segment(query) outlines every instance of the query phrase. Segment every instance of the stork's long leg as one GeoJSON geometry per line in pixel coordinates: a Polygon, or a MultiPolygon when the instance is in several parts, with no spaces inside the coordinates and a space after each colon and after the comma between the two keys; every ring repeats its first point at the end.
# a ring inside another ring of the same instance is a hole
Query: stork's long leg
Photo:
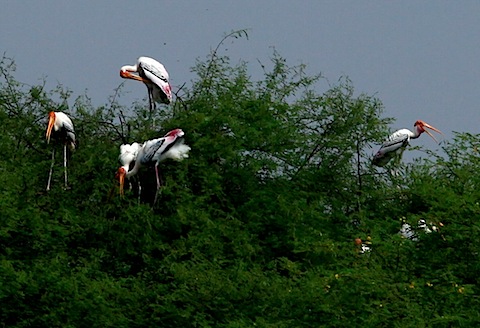
{"type": "Polygon", "coordinates": [[[155,197],[154,200],[153,205],[154,207],[157,201],[158,196],[161,189],[159,187],[156,191],[155,197]]]}
{"type": "Polygon", "coordinates": [[[142,190],[141,186],[140,179],[136,179],[138,180],[138,204],[140,204],[141,200],[141,188],[142,190]]]}
{"type": "Polygon", "coordinates": [[[154,102],[153,95],[153,91],[149,88],[148,87],[149,103],[150,116],[149,118],[151,121],[152,126],[151,124],[152,129],[155,125],[155,122],[153,118],[153,115],[155,111],[156,107],[155,100],[154,102]]]}
{"type": "Polygon", "coordinates": [[[53,148],[52,151],[52,160],[50,168],[48,180],[47,184],[46,191],[48,191],[50,190],[50,186],[53,169],[54,163],[55,152],[55,148],[53,148]]]}
{"type": "Polygon", "coordinates": [[[156,204],[156,203],[158,196],[159,191],[161,186],[158,173],[158,161],[155,165],[156,178],[157,184],[157,188],[154,200],[154,203],[152,204],[156,204]]]}
{"type": "Polygon", "coordinates": [[[150,113],[150,117],[151,119],[156,106],[153,98],[153,93],[150,88],[148,88],[149,104],[150,113]]]}
{"type": "Polygon", "coordinates": [[[158,172],[158,161],[155,165],[156,178],[157,184],[157,190],[159,189],[161,185],[160,182],[158,172]]]}
{"type": "Polygon", "coordinates": [[[64,147],[64,167],[65,183],[65,189],[67,189],[67,182],[68,184],[67,177],[67,146],[65,142],[64,147]]]}

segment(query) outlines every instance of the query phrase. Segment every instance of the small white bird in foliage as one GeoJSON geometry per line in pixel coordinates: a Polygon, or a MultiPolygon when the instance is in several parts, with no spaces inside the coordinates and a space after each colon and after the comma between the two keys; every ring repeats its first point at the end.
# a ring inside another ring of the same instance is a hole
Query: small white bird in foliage
{"type": "Polygon", "coordinates": [[[371,238],[369,235],[367,238],[367,241],[363,242],[362,239],[358,238],[355,239],[355,244],[357,248],[357,250],[359,254],[363,254],[371,252],[371,244],[372,246],[371,238]]]}
{"type": "Polygon", "coordinates": [[[171,159],[177,161],[181,161],[186,158],[188,158],[188,152],[192,149],[187,145],[185,144],[183,139],[184,133],[181,129],[174,129],[166,134],[164,137],[146,141],[138,150],[134,167],[128,171],[123,167],[118,169],[117,176],[120,182],[120,192],[123,193],[123,183],[125,178],[129,178],[137,173],[142,166],[154,164],[155,168],[157,185],[157,191],[160,187],[160,182],[158,172],[158,167],[159,163],[167,159],[171,159]]]}
{"type": "Polygon", "coordinates": [[[408,239],[415,241],[418,240],[417,235],[416,237],[415,229],[409,224],[405,222],[404,222],[401,227],[399,233],[403,238],[408,239]]]}
{"type": "MultiPolygon", "coordinates": [[[[71,151],[74,151],[76,147],[76,138],[73,124],[71,120],[65,113],[61,112],[57,112],[51,111],[49,114],[49,120],[46,132],[47,143],[49,144],[51,137],[64,144],[64,164],[65,186],[65,190],[67,187],[67,144],[71,151]]],[[[54,164],[55,152],[55,148],[53,148],[52,153],[52,161],[50,169],[48,181],[46,190],[49,191],[50,189],[51,178],[54,164]]]]}
{"type": "MultiPolygon", "coordinates": [[[[422,219],[420,219],[417,223],[417,227],[415,228],[413,227],[409,224],[403,221],[400,231],[398,232],[403,238],[412,240],[413,241],[418,241],[417,231],[424,231],[422,232],[427,233],[438,232],[439,230],[438,228],[435,224],[431,223],[427,224],[426,220],[422,219]]],[[[441,222],[439,226],[442,226],[441,222]]]]}
{"type": "MultiPolygon", "coordinates": [[[[120,154],[118,158],[119,162],[121,165],[117,172],[117,179],[119,179],[120,185],[124,186],[124,179],[126,174],[135,164],[138,152],[143,145],[135,142],[131,144],[122,144],[120,147],[120,154]]],[[[123,188],[120,193],[123,195],[123,188]]]]}
{"type": "Polygon", "coordinates": [[[143,82],[147,86],[148,90],[150,109],[152,113],[155,109],[155,102],[169,104],[172,100],[171,86],[169,82],[169,75],[163,64],[154,59],[149,57],[139,57],[136,65],[126,65],[121,67],[120,74],[121,78],[132,79],[143,82]]]}
{"type": "Polygon", "coordinates": [[[443,134],[440,130],[428,124],[421,120],[417,120],[414,125],[414,132],[407,129],[401,129],[395,132],[388,137],[387,141],[384,142],[379,150],[375,155],[372,162],[374,165],[382,167],[386,165],[392,158],[396,158],[400,160],[406,147],[409,143],[411,139],[415,139],[419,137],[424,131],[430,136],[437,142],[436,138],[429,131],[424,128],[430,129],[438,133],[443,134]]]}

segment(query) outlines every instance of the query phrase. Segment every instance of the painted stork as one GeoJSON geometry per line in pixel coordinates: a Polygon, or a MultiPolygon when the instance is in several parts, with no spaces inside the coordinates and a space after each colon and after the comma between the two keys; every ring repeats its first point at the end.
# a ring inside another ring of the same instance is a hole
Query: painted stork
{"type": "Polygon", "coordinates": [[[121,78],[132,79],[143,82],[147,86],[148,90],[150,109],[152,114],[156,107],[155,102],[169,104],[172,100],[171,86],[169,82],[169,75],[163,64],[150,57],[139,57],[136,65],[126,65],[121,67],[120,74],[121,78]]]}
{"type": "MultiPolygon", "coordinates": [[[[76,138],[73,124],[71,120],[65,113],[61,112],[57,112],[51,111],[49,114],[49,120],[46,132],[47,143],[49,143],[51,138],[52,137],[63,143],[64,149],[64,166],[65,186],[65,190],[67,187],[67,144],[71,151],[74,151],[76,147],[76,138]]],[[[49,192],[55,157],[55,149],[53,146],[52,153],[52,160],[46,190],[49,192]]]]}
{"type": "Polygon", "coordinates": [[[133,169],[126,171],[124,167],[119,168],[117,175],[120,182],[120,193],[123,194],[123,184],[125,178],[129,179],[133,175],[137,174],[141,166],[154,164],[155,166],[156,179],[157,183],[157,192],[160,187],[160,182],[158,172],[158,167],[159,163],[169,158],[176,161],[181,161],[186,158],[188,158],[188,153],[191,148],[185,144],[183,139],[184,133],[181,129],[174,129],[166,134],[164,137],[150,140],[147,141],[139,148],[133,169]]]}
{"type": "Polygon", "coordinates": [[[384,142],[381,147],[378,151],[374,156],[372,163],[377,166],[382,167],[386,165],[392,158],[396,158],[400,160],[406,147],[409,143],[411,139],[415,139],[419,137],[424,131],[430,136],[437,142],[436,138],[425,128],[430,129],[434,131],[443,135],[441,131],[434,127],[421,120],[417,120],[414,125],[414,132],[407,129],[401,129],[395,132],[388,137],[387,141],[384,142]]]}

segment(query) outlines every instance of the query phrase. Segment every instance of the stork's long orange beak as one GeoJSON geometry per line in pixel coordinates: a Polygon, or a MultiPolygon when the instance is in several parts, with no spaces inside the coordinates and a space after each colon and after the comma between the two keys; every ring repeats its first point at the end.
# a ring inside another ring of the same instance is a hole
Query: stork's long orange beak
{"type": "Polygon", "coordinates": [[[441,131],[425,122],[420,120],[418,120],[415,124],[416,127],[417,125],[423,128],[424,132],[425,132],[434,140],[438,143],[437,139],[434,136],[431,132],[424,128],[432,129],[431,130],[443,135],[443,134],[441,131]]]}
{"type": "Polygon", "coordinates": [[[116,177],[119,181],[119,192],[122,197],[124,196],[124,184],[126,173],[125,169],[121,167],[122,168],[119,168],[116,174],[116,177]]]}
{"type": "Polygon", "coordinates": [[[52,110],[49,114],[49,119],[48,126],[46,131],[46,135],[47,143],[49,143],[53,127],[54,127],[55,119],[55,114],[52,110]]]}
{"type": "Polygon", "coordinates": [[[120,76],[123,78],[136,80],[139,81],[146,83],[149,83],[150,81],[143,78],[138,75],[132,73],[128,71],[121,70],[120,72],[120,76]]]}

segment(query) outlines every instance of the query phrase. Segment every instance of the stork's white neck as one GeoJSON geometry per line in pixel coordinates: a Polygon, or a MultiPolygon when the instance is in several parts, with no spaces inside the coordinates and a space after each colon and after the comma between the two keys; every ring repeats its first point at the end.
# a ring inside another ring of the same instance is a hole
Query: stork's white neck
{"type": "Polygon", "coordinates": [[[125,176],[127,179],[134,175],[138,173],[139,168],[140,170],[141,163],[140,165],[140,160],[136,160],[138,161],[135,161],[135,164],[132,170],[128,171],[129,166],[127,164],[125,169],[127,173],[125,176]]]}
{"type": "Polygon", "coordinates": [[[129,164],[126,164],[120,167],[123,168],[125,171],[126,172],[128,173],[129,171],[129,164]]]}
{"type": "Polygon", "coordinates": [[[416,139],[417,138],[424,132],[420,127],[416,126],[415,126],[411,136],[412,139],[416,139]]]}

